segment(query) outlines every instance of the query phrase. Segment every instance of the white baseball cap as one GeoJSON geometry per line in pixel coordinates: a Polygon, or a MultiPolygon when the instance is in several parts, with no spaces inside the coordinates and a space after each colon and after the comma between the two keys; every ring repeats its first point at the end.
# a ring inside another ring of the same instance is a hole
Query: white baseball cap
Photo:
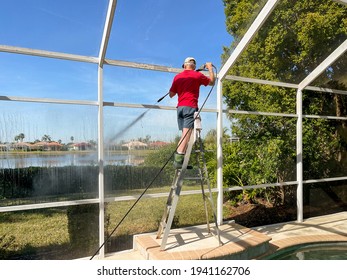
{"type": "Polygon", "coordinates": [[[183,65],[182,63],[182,68],[184,68],[184,64],[188,63],[192,63],[192,61],[195,65],[196,63],[196,62],[195,58],[191,57],[187,57],[184,61],[183,65]]]}

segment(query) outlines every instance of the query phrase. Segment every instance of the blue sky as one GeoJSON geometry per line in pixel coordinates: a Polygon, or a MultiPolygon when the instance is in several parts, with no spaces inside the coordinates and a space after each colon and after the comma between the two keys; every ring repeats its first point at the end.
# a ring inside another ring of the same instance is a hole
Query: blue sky
{"type": "MultiPolygon", "coordinates": [[[[224,9],[222,0],[118,0],[114,21],[106,56],[107,58],[175,67],[179,68],[186,56],[195,56],[199,65],[211,60],[220,69],[223,46],[231,45],[232,37],[226,32],[224,9]]],[[[108,0],[63,0],[57,1],[35,0],[4,1],[0,13],[0,45],[6,45],[91,56],[98,56],[108,4],[108,0]]],[[[97,67],[93,64],[59,60],[4,53],[0,53],[0,95],[26,97],[97,101],[97,67]]],[[[96,138],[97,107],[72,105],[38,104],[23,102],[19,103],[0,101],[0,142],[13,141],[14,136],[22,132],[26,135],[25,141],[33,141],[48,133],[54,141],[60,139],[67,143],[72,135],[77,142],[96,138]]],[[[104,70],[104,101],[132,103],[153,104],[168,91],[174,74],[106,66],[104,70]]],[[[124,140],[151,135],[153,140],[160,138],[170,139],[178,133],[174,112],[152,110],[140,122],[124,135],[124,140]]],[[[105,108],[105,136],[110,137],[144,112],[138,109],[105,108]]],[[[175,106],[177,100],[165,98],[160,105],[175,106]]],[[[216,99],[213,95],[205,107],[215,108],[216,99]]],[[[205,97],[209,88],[204,88],[201,95],[205,97]]],[[[211,117],[211,126],[216,118],[211,117]]]]}

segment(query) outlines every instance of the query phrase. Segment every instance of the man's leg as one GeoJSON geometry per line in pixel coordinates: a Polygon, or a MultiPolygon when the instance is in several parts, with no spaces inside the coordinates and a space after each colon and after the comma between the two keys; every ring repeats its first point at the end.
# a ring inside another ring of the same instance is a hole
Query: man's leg
{"type": "Polygon", "coordinates": [[[185,154],[187,148],[188,142],[189,142],[192,131],[192,129],[187,128],[183,128],[182,134],[181,138],[179,142],[180,143],[177,149],[177,152],[181,154],[185,154]]]}
{"type": "Polygon", "coordinates": [[[193,128],[194,120],[194,113],[196,110],[195,108],[187,107],[183,106],[178,108],[178,121],[179,129],[182,130],[182,134],[177,148],[174,157],[174,165],[176,169],[180,169],[182,166],[187,147],[190,139],[193,128]]]}
{"type": "MultiPolygon", "coordinates": [[[[184,160],[185,154],[192,131],[192,129],[187,128],[183,128],[182,135],[179,143],[180,143],[178,147],[174,156],[174,166],[176,169],[180,169],[182,166],[184,160]]],[[[187,166],[188,170],[189,169],[193,168],[191,166],[187,166]]]]}

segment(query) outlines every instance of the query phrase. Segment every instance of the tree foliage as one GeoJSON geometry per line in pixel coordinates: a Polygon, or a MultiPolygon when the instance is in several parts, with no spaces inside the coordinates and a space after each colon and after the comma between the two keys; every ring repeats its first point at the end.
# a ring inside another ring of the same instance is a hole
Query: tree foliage
{"type": "MultiPolygon", "coordinates": [[[[333,1],[313,0],[282,0],[277,6],[256,36],[231,69],[229,74],[266,80],[299,83],[337,47],[347,38],[347,8],[333,1]]],[[[232,124],[232,134],[241,140],[236,144],[224,145],[224,178],[227,185],[245,185],[295,180],[296,142],[296,117],[268,116],[256,114],[228,114],[232,124]]],[[[347,148],[347,124],[343,121],[312,118],[306,118],[303,125],[304,161],[304,175],[306,179],[337,175],[341,171],[347,148]]],[[[223,83],[223,94],[229,109],[260,112],[274,112],[296,114],[296,90],[265,85],[229,81],[223,83]]],[[[226,48],[222,59],[226,60],[266,1],[244,0],[224,0],[227,30],[233,36],[234,41],[230,48],[226,48]]],[[[304,114],[316,115],[347,116],[347,98],[342,95],[305,91],[303,98],[304,114]]],[[[339,89],[346,89],[343,69],[346,69],[347,59],[343,57],[329,67],[314,85],[339,89]]]]}

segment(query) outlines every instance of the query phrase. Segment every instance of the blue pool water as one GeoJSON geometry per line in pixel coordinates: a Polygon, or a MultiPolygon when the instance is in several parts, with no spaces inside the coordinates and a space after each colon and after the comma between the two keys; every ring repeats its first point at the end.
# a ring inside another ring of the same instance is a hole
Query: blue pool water
{"type": "Polygon", "coordinates": [[[347,242],[340,242],[338,243],[324,243],[304,245],[300,245],[296,246],[286,249],[281,250],[272,255],[267,257],[266,259],[275,260],[347,260],[347,242]]]}

